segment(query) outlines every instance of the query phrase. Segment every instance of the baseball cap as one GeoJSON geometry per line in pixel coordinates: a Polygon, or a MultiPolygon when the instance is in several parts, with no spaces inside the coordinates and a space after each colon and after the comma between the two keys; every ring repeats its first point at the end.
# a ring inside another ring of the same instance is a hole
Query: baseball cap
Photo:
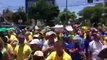
{"type": "Polygon", "coordinates": [[[40,44],[40,43],[39,39],[35,39],[31,41],[30,44],[40,44]]]}
{"type": "Polygon", "coordinates": [[[37,51],[33,54],[37,56],[43,57],[44,55],[42,51],[37,51]]]}
{"type": "Polygon", "coordinates": [[[34,37],[39,37],[39,34],[35,34],[35,35],[32,36],[34,37]]]}

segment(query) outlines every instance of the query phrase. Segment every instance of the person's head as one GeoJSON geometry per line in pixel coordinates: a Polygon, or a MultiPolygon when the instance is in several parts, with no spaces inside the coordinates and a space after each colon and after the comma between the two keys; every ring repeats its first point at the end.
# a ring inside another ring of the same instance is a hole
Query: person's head
{"type": "Polygon", "coordinates": [[[26,37],[22,34],[19,34],[17,38],[18,38],[19,42],[19,44],[24,44],[25,38],[26,37]]]}
{"type": "Polygon", "coordinates": [[[16,29],[12,29],[12,32],[16,33],[16,29]]]}
{"type": "Polygon", "coordinates": [[[72,42],[73,44],[78,45],[79,45],[79,40],[77,39],[73,39],[72,42]]]}
{"type": "Polygon", "coordinates": [[[12,31],[8,31],[8,32],[9,37],[12,33],[12,31]]]}
{"type": "Polygon", "coordinates": [[[34,34],[33,37],[33,39],[39,39],[40,37],[40,35],[38,34],[34,34]]]}
{"type": "Polygon", "coordinates": [[[86,34],[86,40],[90,40],[91,38],[91,34],[87,33],[89,34],[86,34]]]}
{"type": "Polygon", "coordinates": [[[63,41],[59,40],[55,42],[55,49],[58,55],[61,56],[63,55],[64,45],[63,41]]]}
{"type": "Polygon", "coordinates": [[[25,35],[28,36],[30,35],[30,32],[26,32],[25,35]]]}
{"type": "Polygon", "coordinates": [[[96,28],[91,28],[92,34],[95,34],[99,32],[96,28]]]}
{"type": "Polygon", "coordinates": [[[42,51],[36,51],[33,56],[33,59],[36,60],[44,60],[44,55],[42,51]]]}
{"type": "Polygon", "coordinates": [[[93,35],[95,41],[99,41],[101,37],[99,33],[97,33],[93,35]]]}
{"type": "Polygon", "coordinates": [[[56,33],[52,31],[50,31],[46,33],[46,39],[50,41],[48,42],[54,42],[54,38],[56,37],[56,33]]]}
{"type": "Polygon", "coordinates": [[[6,44],[8,43],[8,39],[4,36],[5,37],[1,37],[5,45],[6,44]]]}
{"type": "Polygon", "coordinates": [[[30,42],[31,48],[33,50],[40,50],[40,43],[39,39],[35,39],[30,42]]]}
{"type": "Polygon", "coordinates": [[[83,36],[83,32],[82,31],[78,31],[77,34],[81,36],[82,38],[83,36]]]}

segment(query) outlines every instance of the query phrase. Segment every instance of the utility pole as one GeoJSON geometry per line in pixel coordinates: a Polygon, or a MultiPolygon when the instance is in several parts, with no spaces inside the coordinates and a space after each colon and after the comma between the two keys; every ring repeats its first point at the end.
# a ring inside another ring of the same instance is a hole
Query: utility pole
{"type": "Polygon", "coordinates": [[[68,7],[68,0],[66,0],[66,22],[68,19],[67,17],[68,13],[67,14],[68,7]]]}

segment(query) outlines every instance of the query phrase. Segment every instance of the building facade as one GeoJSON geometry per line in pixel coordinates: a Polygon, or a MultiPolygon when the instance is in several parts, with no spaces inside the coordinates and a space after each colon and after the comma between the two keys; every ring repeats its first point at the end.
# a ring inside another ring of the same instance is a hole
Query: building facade
{"type": "MultiPolygon", "coordinates": [[[[37,1],[40,1],[38,0],[25,0],[25,9],[27,13],[28,9],[28,8],[36,4],[37,1]]],[[[44,0],[48,3],[46,4],[55,4],[55,0],[44,0]]]]}
{"type": "Polygon", "coordinates": [[[104,0],[104,3],[106,7],[107,5],[107,0],[104,0]]]}

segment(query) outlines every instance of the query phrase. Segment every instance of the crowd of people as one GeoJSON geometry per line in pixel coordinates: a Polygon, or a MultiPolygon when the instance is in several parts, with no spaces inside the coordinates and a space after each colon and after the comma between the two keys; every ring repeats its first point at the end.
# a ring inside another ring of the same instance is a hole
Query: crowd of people
{"type": "Polygon", "coordinates": [[[28,28],[23,29],[19,29],[19,28],[14,29],[4,32],[0,33],[0,60],[104,60],[104,58],[99,57],[99,54],[103,47],[103,46],[107,45],[107,28],[105,27],[99,29],[97,28],[90,28],[92,27],[86,28],[73,28],[73,30],[71,31],[69,31],[70,27],[67,31],[67,29],[64,29],[64,31],[55,31],[55,29],[51,29],[51,28],[47,30],[38,29],[32,28],[34,29],[31,29],[27,27],[28,28]]]}

